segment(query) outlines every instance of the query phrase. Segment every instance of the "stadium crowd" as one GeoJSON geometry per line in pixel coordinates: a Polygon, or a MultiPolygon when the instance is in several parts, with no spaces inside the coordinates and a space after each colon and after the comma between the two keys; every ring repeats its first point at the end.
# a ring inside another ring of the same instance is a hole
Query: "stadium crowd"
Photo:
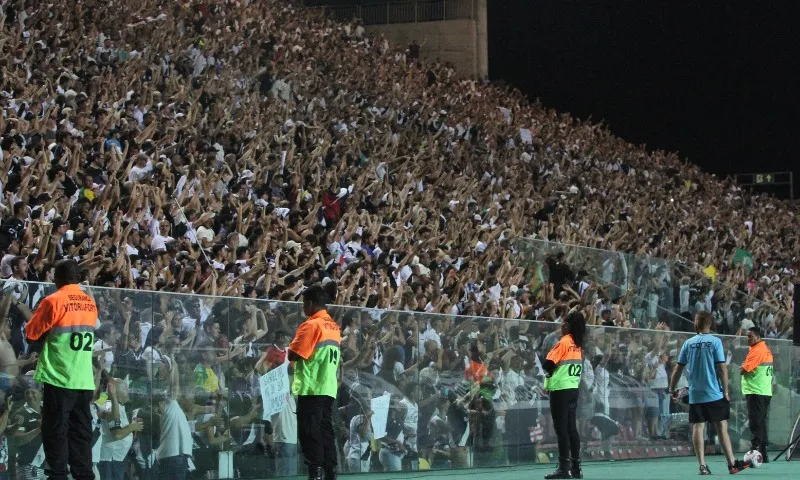
{"type": "MultiPolygon", "coordinates": [[[[506,428],[497,413],[538,396],[539,356],[555,338],[552,328],[522,320],[560,321],[570,309],[582,310],[593,325],[683,330],[690,324],[679,319],[705,309],[717,317],[717,332],[736,334],[756,322],[771,339],[791,337],[791,294],[798,267],[797,207],[768,196],[755,195],[681,161],[676,153],[650,152],[616,138],[602,127],[545,109],[515,91],[485,81],[460,78],[451,66],[418,59],[418,46],[407,51],[367,34],[360,23],[340,24],[288,1],[31,1],[3,0],[0,39],[0,248],[4,295],[0,309],[4,392],[18,392],[0,417],[0,476],[15,464],[20,479],[43,476],[35,438],[38,412],[37,388],[23,377],[35,366],[37,352],[26,343],[21,330],[46,289],[30,282],[50,282],[55,261],[72,257],[82,264],[86,285],[143,291],[95,290],[103,325],[98,333],[98,461],[101,477],[116,477],[133,468],[140,479],[151,474],[160,449],[189,448],[198,476],[218,469],[214,452],[237,446],[236,472],[245,477],[263,467],[288,475],[297,469],[296,419],[284,412],[263,424],[253,378],[285,361],[285,347],[302,314],[287,304],[252,300],[294,301],[306,285],[322,281],[338,304],[365,308],[341,312],[346,383],[340,399],[342,454],[350,471],[362,471],[372,460],[388,470],[423,458],[431,467],[465,466],[464,446],[492,455],[506,428]],[[395,389],[387,430],[371,457],[368,399],[373,386],[363,378],[382,379],[395,389]],[[145,399],[163,381],[181,387],[181,413],[145,399]],[[442,389],[445,372],[474,381],[475,387],[442,389]],[[519,255],[547,242],[527,262],[518,262],[519,255]],[[146,291],[166,292],[150,303],[146,291]],[[187,448],[180,438],[189,431],[193,438],[187,448]]],[[[608,385],[612,374],[625,374],[648,386],[617,420],[630,422],[630,437],[665,437],[669,407],[665,375],[680,336],[598,328],[592,344],[590,398],[582,417],[610,413],[608,385]]]]}

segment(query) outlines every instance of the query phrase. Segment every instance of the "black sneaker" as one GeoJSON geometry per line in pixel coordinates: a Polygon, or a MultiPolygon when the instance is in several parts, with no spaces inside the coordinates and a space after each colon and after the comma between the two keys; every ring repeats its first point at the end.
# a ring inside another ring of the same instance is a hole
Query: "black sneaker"
{"type": "Polygon", "coordinates": [[[699,475],[711,475],[711,473],[709,469],[706,465],[700,465],[699,470],[699,475]]]}
{"type": "Polygon", "coordinates": [[[770,463],[769,462],[769,460],[768,455],[766,449],[759,449],[759,450],[762,455],[762,464],[770,463]]]}
{"type": "Polygon", "coordinates": [[[734,474],[738,473],[752,466],[751,462],[745,462],[741,460],[736,460],[733,465],[729,465],[729,473],[734,474]]]}

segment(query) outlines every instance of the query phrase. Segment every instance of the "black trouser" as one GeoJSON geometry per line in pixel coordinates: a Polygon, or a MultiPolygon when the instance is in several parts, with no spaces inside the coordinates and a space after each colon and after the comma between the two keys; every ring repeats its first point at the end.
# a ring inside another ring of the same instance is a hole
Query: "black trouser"
{"type": "Polygon", "coordinates": [[[94,480],[94,474],[92,468],[92,420],[90,408],[93,392],[89,390],[72,390],[44,384],[41,429],[41,433],[47,466],[46,473],[50,480],[65,480],[69,474],[67,466],[69,465],[73,478],[77,480],[94,480]]]}
{"type": "Polygon", "coordinates": [[[580,458],[580,439],[576,421],[576,414],[578,398],[578,388],[572,389],[558,390],[550,392],[550,405],[553,422],[557,438],[559,454],[559,458],[566,459],[571,458],[576,460],[580,458]]]}
{"type": "Polygon", "coordinates": [[[768,417],[768,413],[771,397],[763,395],[750,394],[745,396],[747,404],[749,424],[749,428],[751,432],[751,448],[756,450],[765,451],[768,443],[768,425],[767,421],[768,417]]]}
{"type": "Polygon", "coordinates": [[[334,398],[326,396],[298,396],[297,400],[298,434],[298,439],[302,453],[305,458],[305,463],[310,467],[323,467],[327,470],[335,469],[337,462],[337,457],[332,416],[333,410],[334,398]]]}

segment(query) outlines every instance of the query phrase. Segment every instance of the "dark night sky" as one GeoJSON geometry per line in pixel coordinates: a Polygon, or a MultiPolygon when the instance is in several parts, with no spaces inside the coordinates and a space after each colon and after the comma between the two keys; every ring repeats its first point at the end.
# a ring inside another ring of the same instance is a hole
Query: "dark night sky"
{"type": "Polygon", "coordinates": [[[789,10],[792,2],[702,2],[554,0],[489,0],[489,63],[491,79],[504,79],[546,105],[582,118],[604,119],[615,134],[635,143],[646,143],[648,148],[675,151],[709,171],[720,173],[784,171],[794,170],[796,183],[800,183],[799,131],[791,126],[800,112],[800,78],[797,65],[800,34],[791,34],[798,16],[789,10]]]}

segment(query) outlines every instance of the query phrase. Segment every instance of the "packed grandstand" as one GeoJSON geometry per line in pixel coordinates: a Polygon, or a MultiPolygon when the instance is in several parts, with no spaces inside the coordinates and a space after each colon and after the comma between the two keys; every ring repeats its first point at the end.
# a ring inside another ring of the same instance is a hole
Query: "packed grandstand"
{"type": "Polygon", "coordinates": [[[534,400],[542,396],[540,355],[554,339],[547,322],[557,322],[571,310],[581,310],[599,332],[593,338],[591,404],[583,414],[583,429],[601,443],[606,435],[588,421],[596,413],[612,416],[626,441],[670,438],[666,372],[683,337],[667,330],[688,330],[694,312],[712,311],[718,332],[734,335],[756,323],[770,339],[791,339],[792,292],[800,261],[796,205],[748,191],[681,161],[677,154],[643,149],[615,137],[606,128],[546,109],[512,89],[458,75],[451,66],[419,59],[418,51],[367,34],[357,22],[341,25],[292,1],[1,1],[0,72],[0,253],[2,257],[2,367],[7,402],[0,471],[12,469],[22,478],[41,478],[37,440],[25,435],[37,425],[36,387],[27,375],[37,362],[21,331],[48,287],[56,260],[76,258],[101,308],[98,365],[136,407],[127,416],[145,418],[144,433],[132,431],[119,442],[98,419],[98,462],[123,462],[142,479],[157,460],[159,421],[150,420],[147,397],[159,378],[183,382],[183,407],[193,427],[196,478],[217,471],[216,451],[238,451],[237,476],[257,476],[251,458],[280,475],[297,472],[297,451],[280,445],[297,443],[289,415],[262,423],[257,376],[284,362],[286,341],[302,318],[295,302],[305,287],[321,281],[335,297],[344,337],[345,379],[338,409],[342,468],[360,472],[400,465],[390,455],[437,468],[498,462],[521,437],[531,449],[553,436],[534,400]],[[364,402],[384,391],[393,393],[388,423],[402,425],[406,443],[370,446],[364,402]],[[492,373],[488,404],[463,382],[477,379],[482,368],[492,373]],[[483,420],[448,416],[467,400],[483,420]],[[613,384],[628,395],[613,395],[613,384]]]}

